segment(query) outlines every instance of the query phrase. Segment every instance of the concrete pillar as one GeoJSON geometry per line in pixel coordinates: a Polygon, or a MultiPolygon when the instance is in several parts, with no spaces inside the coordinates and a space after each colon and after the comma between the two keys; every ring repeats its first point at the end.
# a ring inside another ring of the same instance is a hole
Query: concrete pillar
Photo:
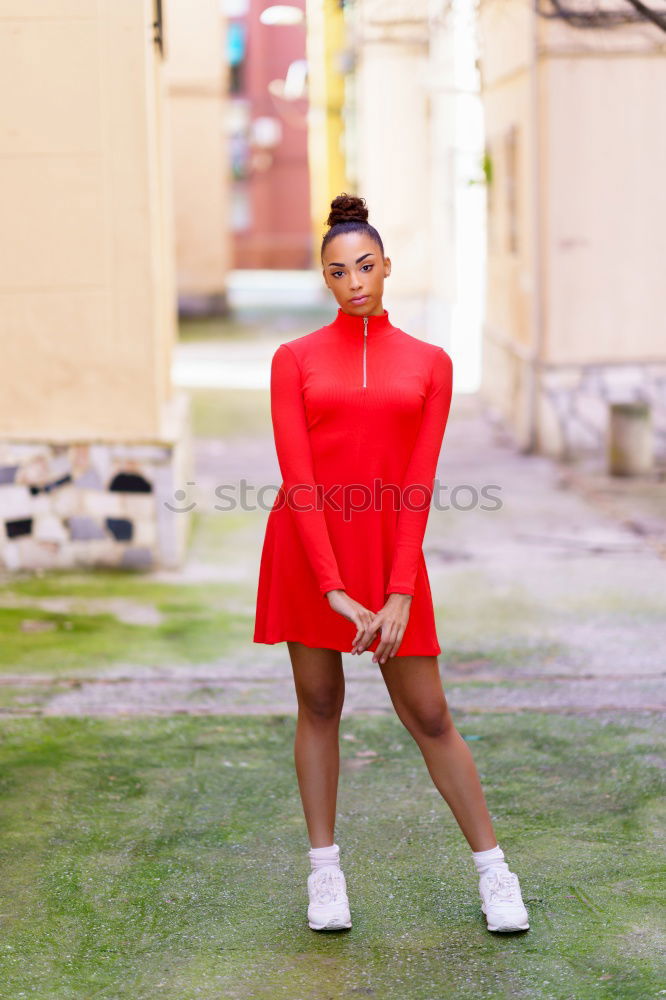
{"type": "Polygon", "coordinates": [[[650,407],[647,403],[638,402],[634,403],[610,403],[607,450],[608,470],[612,475],[625,476],[641,475],[650,472],[653,467],[653,439],[650,407]]]}

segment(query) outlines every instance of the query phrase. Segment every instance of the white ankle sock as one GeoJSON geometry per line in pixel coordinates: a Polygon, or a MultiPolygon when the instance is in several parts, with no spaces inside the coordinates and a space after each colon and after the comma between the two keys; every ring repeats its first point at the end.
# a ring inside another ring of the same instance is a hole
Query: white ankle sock
{"type": "Polygon", "coordinates": [[[325,865],[333,865],[339,867],[339,846],[336,842],[330,845],[316,848],[310,848],[308,852],[311,864],[311,870],[313,871],[325,865]]]}
{"type": "Polygon", "coordinates": [[[498,844],[493,848],[482,851],[472,852],[472,856],[479,875],[491,869],[502,871],[507,871],[510,869],[504,859],[504,853],[498,844]]]}

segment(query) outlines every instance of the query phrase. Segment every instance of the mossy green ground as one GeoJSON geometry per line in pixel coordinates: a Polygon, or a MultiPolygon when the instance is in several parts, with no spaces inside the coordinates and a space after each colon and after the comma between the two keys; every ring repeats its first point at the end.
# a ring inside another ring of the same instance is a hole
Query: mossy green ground
{"type": "Polygon", "coordinates": [[[241,433],[247,436],[264,436],[270,424],[270,401],[268,395],[264,390],[240,389],[225,389],[223,394],[217,389],[201,388],[190,392],[192,425],[196,433],[204,437],[214,438],[241,433]]]}
{"type": "Polygon", "coordinates": [[[238,583],[174,584],[152,582],[127,572],[109,570],[85,574],[64,572],[13,580],[4,588],[7,604],[13,595],[36,602],[53,597],[71,599],[73,611],[47,611],[33,605],[0,608],[0,635],[2,670],[12,673],[90,674],[131,657],[133,664],[170,663],[194,663],[224,653],[246,639],[250,619],[249,600],[247,610],[234,611],[243,595],[238,583]],[[111,600],[114,596],[153,607],[163,616],[159,625],[127,624],[111,613],[91,613],[85,602],[111,600]],[[26,620],[46,623],[50,627],[44,631],[22,631],[21,624],[26,620]],[[76,610],[76,600],[81,601],[81,610],[76,610]]]}
{"type": "Polygon", "coordinates": [[[618,721],[557,715],[496,714],[458,716],[456,722],[474,752],[502,846],[520,877],[532,924],[529,932],[512,935],[489,934],[480,911],[476,878],[466,842],[429,778],[418,748],[396,718],[357,716],[343,719],[336,841],[340,843],[352,909],[352,929],[333,933],[314,933],[306,923],[307,838],[293,767],[294,717],[280,715],[125,719],[5,718],[0,722],[3,822],[0,837],[0,874],[2,887],[1,996],[11,998],[192,998],[324,1000],[362,996],[430,1000],[446,997],[603,998],[656,998],[666,986],[663,911],[663,774],[654,762],[660,749],[657,722],[649,713],[618,721]]]}
{"type": "MultiPolygon", "coordinates": [[[[519,997],[537,1000],[642,999],[666,995],[664,884],[663,720],[654,712],[629,712],[616,700],[608,711],[501,712],[453,713],[475,756],[500,842],[520,879],[532,922],[526,934],[492,935],[485,928],[469,848],[429,776],[417,747],[395,716],[352,714],[341,725],[342,764],[336,831],[349,888],[353,925],[350,931],[318,935],[306,926],[308,842],[293,764],[294,717],[270,702],[267,715],[27,716],[47,709],[62,688],[110,673],[174,668],[185,676],[238,655],[246,672],[264,513],[239,510],[223,514],[201,505],[194,513],[186,573],[167,582],[148,574],[107,571],[15,575],[6,585],[0,616],[1,666],[8,682],[0,687],[0,885],[0,997],[51,1000],[253,1000],[427,1000],[519,997]],[[103,604],[119,598],[159,614],[158,623],[129,624],[103,604]],[[65,610],[44,607],[51,598],[70,602],[65,610]]],[[[575,628],[595,618],[604,678],[621,675],[628,690],[635,667],[630,652],[640,648],[639,673],[664,662],[653,635],[663,618],[661,577],[642,557],[633,565],[567,558],[564,588],[556,557],[534,567],[534,548],[502,576],[492,547],[503,539],[499,523],[477,564],[467,562],[475,529],[462,514],[453,526],[435,518],[430,563],[438,621],[445,639],[442,675],[460,691],[485,686],[497,693],[549,674],[574,677],[591,670],[589,654],[567,659],[575,628]],[[437,561],[436,546],[466,559],[437,561]]],[[[223,437],[230,448],[271,433],[266,391],[200,389],[191,391],[195,437],[223,437]]],[[[515,483],[512,499],[499,514],[508,531],[539,506],[560,511],[562,497],[515,479],[524,463],[502,453],[503,481],[515,483]],[[517,502],[529,495],[529,512],[517,502]]],[[[263,336],[268,317],[259,309],[235,323],[194,323],[182,330],[185,340],[263,336]]],[[[221,474],[215,454],[197,476],[209,497],[221,474]]],[[[449,461],[469,453],[468,434],[459,416],[462,445],[449,435],[449,461]]],[[[217,687],[226,711],[239,712],[239,696],[217,687]]],[[[294,317],[280,309],[276,314],[294,337],[294,317]]],[[[474,451],[475,469],[498,453],[474,451]]],[[[261,662],[278,663],[267,646],[261,662]]]]}

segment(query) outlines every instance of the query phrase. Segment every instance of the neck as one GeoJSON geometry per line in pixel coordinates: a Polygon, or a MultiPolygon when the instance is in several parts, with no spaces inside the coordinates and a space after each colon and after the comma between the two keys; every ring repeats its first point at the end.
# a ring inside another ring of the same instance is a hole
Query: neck
{"type": "Polygon", "coordinates": [[[381,314],[349,314],[339,307],[332,326],[355,335],[362,336],[367,328],[367,336],[375,336],[389,331],[392,327],[388,312],[385,308],[381,314]],[[363,320],[367,320],[367,324],[363,320]]]}

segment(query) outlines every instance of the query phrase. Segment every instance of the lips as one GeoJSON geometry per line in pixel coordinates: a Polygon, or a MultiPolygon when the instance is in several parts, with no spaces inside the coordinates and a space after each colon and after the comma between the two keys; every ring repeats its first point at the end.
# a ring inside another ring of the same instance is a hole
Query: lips
{"type": "Polygon", "coordinates": [[[366,301],[368,297],[367,295],[363,295],[355,298],[353,298],[350,300],[352,304],[361,304],[366,301]]]}

